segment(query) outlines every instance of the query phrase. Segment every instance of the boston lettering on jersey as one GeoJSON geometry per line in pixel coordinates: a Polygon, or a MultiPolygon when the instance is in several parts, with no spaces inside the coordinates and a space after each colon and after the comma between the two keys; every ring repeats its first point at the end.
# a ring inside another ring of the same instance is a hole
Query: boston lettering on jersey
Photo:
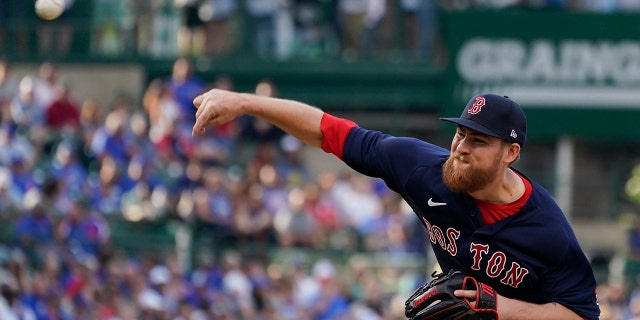
{"type": "MultiPolygon", "coordinates": [[[[479,271],[483,268],[487,276],[493,278],[501,277],[500,281],[502,284],[517,288],[529,271],[513,260],[508,264],[508,257],[504,252],[496,251],[489,255],[490,249],[489,245],[472,242],[469,247],[469,252],[472,252],[473,262],[471,269],[479,271]]],[[[423,217],[429,235],[429,239],[433,244],[437,244],[444,250],[453,256],[456,256],[458,252],[457,240],[460,236],[460,231],[450,227],[443,231],[440,227],[431,224],[428,220],[423,217]]]]}

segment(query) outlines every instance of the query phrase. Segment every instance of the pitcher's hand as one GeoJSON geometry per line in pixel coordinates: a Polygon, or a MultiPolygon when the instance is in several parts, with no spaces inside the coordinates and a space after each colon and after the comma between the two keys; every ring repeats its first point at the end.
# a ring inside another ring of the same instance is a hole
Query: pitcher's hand
{"type": "Polygon", "coordinates": [[[206,127],[215,126],[223,124],[231,121],[243,113],[243,94],[217,89],[213,89],[197,97],[192,102],[197,109],[196,116],[196,120],[192,130],[192,136],[204,133],[206,127]]]}

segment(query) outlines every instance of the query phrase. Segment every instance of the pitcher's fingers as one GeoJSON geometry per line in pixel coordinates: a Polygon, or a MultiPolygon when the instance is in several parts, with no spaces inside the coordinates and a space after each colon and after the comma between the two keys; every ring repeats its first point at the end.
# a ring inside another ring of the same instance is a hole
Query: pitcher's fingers
{"type": "Polygon", "coordinates": [[[204,112],[205,112],[209,99],[207,97],[203,96],[200,97],[202,97],[199,101],[199,105],[198,105],[196,113],[196,117],[197,117],[204,112]]]}
{"type": "Polygon", "coordinates": [[[197,136],[201,131],[200,126],[197,122],[196,120],[196,123],[193,125],[192,130],[192,136],[197,136]]]}
{"type": "Polygon", "coordinates": [[[471,299],[475,299],[476,295],[476,291],[474,290],[455,290],[454,293],[454,295],[458,297],[471,299]]]}
{"type": "Polygon", "coordinates": [[[203,109],[199,109],[197,114],[196,115],[196,120],[193,127],[193,133],[197,134],[201,132],[205,125],[208,119],[208,116],[207,116],[200,111],[203,109]]]}
{"type": "Polygon", "coordinates": [[[195,108],[199,109],[199,108],[201,105],[205,94],[201,94],[203,95],[200,95],[195,98],[194,97],[193,103],[195,107],[195,108]]]}
{"type": "Polygon", "coordinates": [[[206,107],[198,110],[204,110],[206,111],[199,112],[196,116],[196,120],[193,131],[197,133],[204,132],[204,128],[207,126],[211,126],[218,125],[219,121],[216,120],[217,114],[216,110],[211,107],[207,108],[206,107]]]}
{"type": "Polygon", "coordinates": [[[195,126],[192,130],[192,136],[196,137],[197,136],[200,134],[204,133],[206,131],[203,129],[195,129],[195,126]]]}
{"type": "Polygon", "coordinates": [[[206,120],[202,117],[198,117],[192,129],[192,134],[193,136],[197,136],[199,134],[204,133],[204,125],[206,120]]]}

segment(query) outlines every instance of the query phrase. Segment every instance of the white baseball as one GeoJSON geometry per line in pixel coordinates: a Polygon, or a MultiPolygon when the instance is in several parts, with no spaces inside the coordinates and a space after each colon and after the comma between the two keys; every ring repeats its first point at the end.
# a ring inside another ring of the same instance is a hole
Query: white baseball
{"type": "Polygon", "coordinates": [[[35,10],[37,15],[43,19],[48,20],[52,20],[57,18],[64,12],[65,8],[65,4],[64,0],[37,0],[35,3],[35,10]]]}

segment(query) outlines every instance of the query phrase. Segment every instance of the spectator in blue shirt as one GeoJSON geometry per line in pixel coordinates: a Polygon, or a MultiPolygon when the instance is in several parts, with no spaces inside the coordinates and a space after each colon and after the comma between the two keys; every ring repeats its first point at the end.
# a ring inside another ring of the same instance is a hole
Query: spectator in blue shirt
{"type": "Polygon", "coordinates": [[[186,58],[179,58],[174,62],[171,76],[167,82],[169,90],[171,91],[175,100],[177,101],[181,108],[181,114],[179,118],[181,122],[188,124],[195,119],[195,109],[192,102],[194,98],[206,90],[206,83],[193,74],[193,66],[191,61],[186,58]]]}

